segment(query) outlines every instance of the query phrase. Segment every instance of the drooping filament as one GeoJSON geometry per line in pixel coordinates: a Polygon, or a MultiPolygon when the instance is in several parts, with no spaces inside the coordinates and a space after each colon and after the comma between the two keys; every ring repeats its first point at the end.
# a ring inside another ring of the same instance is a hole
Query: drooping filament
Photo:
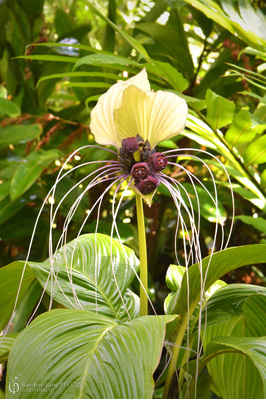
{"type": "MultiPolygon", "coordinates": [[[[96,188],[102,190],[82,220],[77,234],[78,238],[86,229],[88,221],[96,214],[96,220],[95,233],[100,230],[99,224],[104,198],[112,192],[110,206],[110,213],[112,222],[110,232],[112,239],[115,235],[122,244],[117,223],[120,208],[125,199],[125,194],[130,189],[135,189],[144,195],[152,193],[158,189],[166,190],[172,200],[172,207],[175,211],[176,218],[175,225],[175,233],[173,240],[173,247],[175,251],[176,263],[185,266],[187,270],[191,264],[198,263],[201,270],[202,251],[201,238],[203,200],[200,191],[204,191],[213,208],[213,236],[209,251],[209,255],[227,246],[232,229],[232,223],[229,230],[228,240],[225,240],[225,216],[221,214],[219,203],[219,188],[216,184],[216,179],[210,166],[214,162],[223,173],[224,177],[230,185],[230,179],[225,168],[218,158],[205,151],[197,149],[178,149],[166,151],[161,153],[151,148],[148,142],[144,142],[140,136],[133,138],[124,139],[121,144],[121,148],[118,153],[100,146],[86,146],[81,149],[92,148],[99,148],[108,152],[112,158],[117,157],[117,159],[92,161],[75,166],[70,170],[63,170],[80,148],[71,154],[60,170],[55,183],[45,199],[36,222],[26,262],[28,261],[36,226],[50,195],[55,200],[50,205],[49,258],[51,268],[47,281],[51,280],[51,286],[57,287],[67,299],[68,296],[60,286],[57,277],[58,269],[57,260],[54,255],[68,240],[71,229],[71,223],[86,193],[96,188]],[[94,170],[74,184],[61,198],[58,189],[60,182],[70,174],[86,165],[95,166],[94,170]],[[80,185],[84,185],[82,190],[69,208],[56,242],[54,243],[54,227],[60,209],[80,185]],[[203,182],[181,163],[182,157],[189,158],[196,163],[201,163],[205,170],[206,175],[203,182]],[[186,174],[186,186],[181,182],[180,175],[184,179],[186,174]],[[179,174],[173,174],[173,170],[180,170],[179,174]],[[179,254],[183,254],[182,259],[179,254]]],[[[71,307],[82,308],[82,303],[78,297],[72,277],[72,262],[67,270],[73,293],[72,299],[68,299],[71,307]]],[[[199,307],[199,332],[201,329],[201,317],[203,309],[206,276],[201,276],[201,303],[199,307]]],[[[202,344],[199,334],[196,352],[200,355],[202,344]]],[[[161,201],[163,195],[159,193],[154,201],[161,201]]],[[[189,346],[189,320],[188,322],[187,348],[189,346]]],[[[97,293],[95,293],[95,310],[97,313],[97,293]]],[[[231,189],[232,208],[234,212],[234,205],[233,194],[231,189]]],[[[187,359],[189,359],[189,352],[194,350],[188,348],[187,359]]],[[[115,279],[115,270],[111,279],[115,279]]],[[[53,291],[51,291],[51,300],[53,297],[53,291]]],[[[189,281],[188,283],[188,297],[189,295],[189,281]]],[[[97,277],[95,272],[95,285],[97,277]]],[[[130,312],[127,316],[130,320],[130,312]]],[[[52,299],[50,305],[52,308],[52,299]]]]}

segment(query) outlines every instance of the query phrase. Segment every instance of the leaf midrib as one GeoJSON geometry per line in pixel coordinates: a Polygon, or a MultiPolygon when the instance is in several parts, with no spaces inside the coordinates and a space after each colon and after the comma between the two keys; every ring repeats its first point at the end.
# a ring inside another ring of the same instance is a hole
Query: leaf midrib
{"type": "Polygon", "coordinates": [[[88,371],[93,358],[92,356],[95,352],[97,347],[98,347],[100,342],[108,332],[117,326],[118,324],[114,322],[115,325],[104,330],[103,332],[95,344],[90,353],[91,357],[88,358],[87,364],[83,374],[83,376],[81,384],[81,389],[78,397],[76,398],[83,398],[85,384],[88,371]]]}

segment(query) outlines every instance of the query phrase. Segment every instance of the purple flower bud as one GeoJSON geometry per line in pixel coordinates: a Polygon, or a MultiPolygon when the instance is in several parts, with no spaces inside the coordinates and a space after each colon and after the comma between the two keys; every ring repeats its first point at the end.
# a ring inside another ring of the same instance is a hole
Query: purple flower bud
{"type": "Polygon", "coordinates": [[[136,189],[137,189],[144,195],[148,194],[152,192],[159,186],[160,182],[158,179],[150,175],[148,178],[142,180],[136,184],[135,185],[136,189]]]}
{"type": "Polygon", "coordinates": [[[150,156],[149,161],[150,164],[154,171],[160,171],[166,168],[168,162],[167,159],[164,154],[157,152],[150,156]]]}
{"type": "Polygon", "coordinates": [[[137,163],[134,165],[133,166],[131,170],[131,174],[136,181],[142,180],[143,179],[147,177],[149,173],[149,169],[148,164],[144,162],[139,162],[141,163],[137,163]]]}
{"type": "Polygon", "coordinates": [[[129,153],[133,153],[137,151],[139,147],[138,142],[136,137],[131,137],[123,139],[122,140],[122,148],[125,152],[129,153]]]}

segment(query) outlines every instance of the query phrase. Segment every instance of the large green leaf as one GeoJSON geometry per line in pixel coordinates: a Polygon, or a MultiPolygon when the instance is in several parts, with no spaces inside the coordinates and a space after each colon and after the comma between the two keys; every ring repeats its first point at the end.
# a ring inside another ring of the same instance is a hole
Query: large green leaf
{"type": "MultiPolygon", "coordinates": [[[[209,299],[206,304],[207,312],[203,312],[202,326],[205,326],[205,321],[208,327],[211,326],[223,323],[235,317],[243,317],[243,311],[242,309],[245,303],[244,311],[245,310],[247,299],[250,299],[247,304],[252,304],[253,296],[261,296],[266,300],[266,288],[261,286],[238,284],[230,284],[232,285],[227,285],[217,290],[209,299]]],[[[246,316],[243,325],[246,324],[245,328],[245,332],[255,336],[263,336],[265,327],[262,317],[258,314],[253,317],[252,324],[246,316]],[[256,333],[255,335],[254,329],[256,329],[256,333]]]]}
{"type": "MultiPolygon", "coordinates": [[[[213,358],[208,364],[208,369],[209,373],[212,377],[217,394],[223,398],[262,398],[263,393],[262,380],[264,385],[264,397],[266,392],[266,360],[265,351],[266,341],[263,342],[259,337],[265,336],[266,328],[265,322],[266,318],[266,289],[258,286],[238,284],[234,284],[221,288],[213,294],[207,303],[207,328],[204,332],[204,345],[206,348],[204,359],[213,358]],[[225,353],[217,357],[221,350],[211,344],[217,336],[230,336],[230,338],[224,337],[222,343],[227,343],[239,352],[244,354],[229,354],[225,353]],[[245,359],[247,355],[251,359],[245,359]]],[[[204,326],[204,320],[201,325],[204,326]]]]}
{"type": "Polygon", "coordinates": [[[92,54],[83,57],[78,60],[75,65],[74,68],[75,69],[85,64],[98,66],[104,66],[109,64],[114,65],[114,64],[125,65],[130,65],[137,66],[139,65],[136,61],[125,58],[120,56],[109,54],[92,54]]]}
{"type": "MultiPolygon", "coordinates": [[[[258,28],[265,26],[265,17],[262,12],[260,12],[249,5],[249,15],[248,19],[243,17],[235,10],[234,5],[235,3],[230,0],[225,0],[221,2],[222,7],[220,7],[218,3],[212,0],[183,0],[187,3],[201,11],[209,18],[216,22],[226,29],[234,35],[238,35],[244,42],[254,48],[265,52],[266,40],[262,36],[262,31],[257,31],[258,28]],[[260,22],[256,25],[256,33],[254,32],[254,24],[249,23],[257,17],[260,22]]],[[[241,0],[239,1],[241,13],[246,7],[249,1],[245,1],[245,5],[241,0]]]]}
{"type": "MultiPolygon", "coordinates": [[[[266,337],[247,337],[217,336],[210,341],[207,345],[204,354],[199,360],[199,367],[197,372],[201,372],[206,363],[213,380],[212,390],[214,390],[219,397],[227,399],[234,399],[244,398],[253,399],[265,398],[266,392],[266,337]]],[[[194,374],[195,378],[196,368],[196,362],[189,363],[190,374],[194,374]]],[[[191,381],[191,393],[193,393],[195,380],[191,381]]]]}
{"type": "Polygon", "coordinates": [[[6,147],[11,144],[13,144],[13,145],[26,143],[27,141],[32,140],[38,137],[39,137],[42,132],[42,128],[40,124],[33,124],[29,125],[12,125],[5,127],[0,127],[0,148],[2,148],[6,147]]]}
{"type": "Polygon", "coordinates": [[[265,134],[247,147],[244,153],[244,159],[247,164],[261,164],[266,162],[266,134],[265,134]]]}
{"type": "Polygon", "coordinates": [[[26,329],[19,335],[10,353],[7,376],[7,398],[92,398],[99,399],[110,398],[123,399],[152,398],[154,386],[153,374],[160,358],[165,334],[165,324],[175,319],[171,316],[147,316],[119,325],[114,320],[101,315],[81,310],[64,310],[60,309],[51,311],[40,316],[26,329]],[[18,391],[14,394],[9,388],[9,384],[16,379],[18,391]]]}
{"type": "Polygon", "coordinates": [[[35,307],[42,295],[43,289],[37,281],[36,278],[29,287],[17,307],[14,315],[12,319],[12,332],[20,332],[26,327],[29,320],[35,307]]]}
{"type": "Polygon", "coordinates": [[[180,68],[184,67],[183,68],[182,72],[187,74],[187,76],[191,78],[193,75],[193,62],[188,48],[188,44],[186,36],[183,30],[183,24],[177,16],[178,20],[177,23],[173,25],[162,25],[156,22],[151,22],[137,23],[136,28],[150,36],[154,41],[156,45],[161,45],[166,55],[170,58],[173,63],[175,63],[175,59],[181,62],[180,68]],[[179,22],[179,26],[177,27],[178,22],[179,22]]]}
{"type": "Polygon", "coordinates": [[[11,317],[13,313],[16,299],[19,288],[20,288],[19,294],[17,301],[17,306],[20,302],[29,289],[35,279],[35,276],[32,270],[26,264],[25,267],[24,275],[22,283],[20,287],[20,283],[22,277],[24,266],[24,262],[18,261],[5,266],[0,269],[0,308],[1,312],[0,317],[0,331],[2,331],[7,324],[11,317]]]}
{"type": "Polygon", "coordinates": [[[233,119],[235,108],[235,103],[223,97],[216,94],[208,88],[206,95],[207,109],[207,119],[211,126],[214,131],[231,123],[233,119]]]}
{"type": "Polygon", "coordinates": [[[158,61],[154,61],[150,64],[146,63],[145,65],[148,72],[157,75],[162,79],[166,80],[173,88],[179,92],[182,92],[187,89],[188,86],[188,82],[181,73],[176,70],[171,64],[164,62],[158,61]]]}
{"type": "Polygon", "coordinates": [[[263,217],[259,217],[255,218],[256,217],[250,216],[241,215],[234,218],[240,220],[246,224],[252,225],[254,228],[266,234],[266,221],[263,217]]]}
{"type": "Polygon", "coordinates": [[[0,97],[0,115],[6,115],[12,118],[18,117],[21,113],[21,111],[18,105],[15,103],[11,101],[4,98],[0,97]]]}
{"type": "Polygon", "coordinates": [[[46,151],[40,150],[33,152],[28,156],[21,162],[16,170],[11,182],[10,194],[12,201],[28,190],[42,173],[44,169],[48,167],[51,163],[56,161],[61,154],[59,150],[55,149],[51,149],[46,151]]]}
{"type": "Polygon", "coordinates": [[[9,354],[10,351],[15,341],[17,334],[12,334],[8,335],[4,336],[6,337],[0,336],[0,363],[3,363],[7,361],[9,354]]]}
{"type": "Polygon", "coordinates": [[[251,117],[249,113],[245,110],[243,110],[236,114],[232,123],[226,133],[225,138],[232,148],[233,147],[245,143],[251,140],[253,140],[256,135],[256,132],[252,132],[251,129],[251,117]]]}
{"type": "Polygon", "coordinates": [[[250,245],[228,248],[203,259],[199,266],[198,263],[190,267],[185,275],[184,275],[180,289],[172,298],[168,308],[169,312],[179,314],[185,323],[188,311],[188,303],[189,305],[189,313],[191,316],[201,298],[203,279],[205,282],[204,289],[206,292],[214,282],[227,273],[237,268],[247,265],[266,262],[266,245],[262,244],[258,245],[250,245]]]}
{"type": "MultiPolygon", "coordinates": [[[[168,307],[170,302],[172,298],[176,293],[179,289],[182,283],[182,280],[186,272],[186,268],[179,265],[170,265],[167,271],[166,278],[166,285],[171,291],[166,298],[164,304],[164,308],[166,313],[168,313],[168,307]]],[[[217,280],[205,293],[205,300],[209,298],[216,291],[222,286],[224,286],[227,284],[221,280],[217,280]]],[[[194,314],[192,324],[190,325],[194,326],[197,320],[198,316],[198,310],[196,310],[196,314],[194,314]]],[[[194,330],[198,329],[196,327],[194,330]]]]}
{"type": "Polygon", "coordinates": [[[139,266],[139,262],[132,250],[106,235],[100,234],[85,234],[67,244],[54,255],[53,270],[52,274],[51,265],[48,260],[42,263],[29,262],[30,267],[32,268],[39,282],[45,289],[55,300],[69,308],[80,308],[100,313],[121,320],[125,320],[136,317],[139,312],[139,298],[128,289],[135,276],[134,269],[137,273],[139,266]]]}

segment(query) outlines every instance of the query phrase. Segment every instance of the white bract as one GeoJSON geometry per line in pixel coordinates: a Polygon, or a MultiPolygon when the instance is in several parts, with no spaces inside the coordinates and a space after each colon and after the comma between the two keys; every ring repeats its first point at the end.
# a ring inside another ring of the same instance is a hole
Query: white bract
{"type": "Polygon", "coordinates": [[[146,70],[142,68],[142,71],[128,80],[119,82],[114,85],[104,94],[99,99],[96,106],[91,113],[91,122],[90,127],[91,131],[95,137],[96,142],[103,145],[114,145],[117,149],[121,148],[122,139],[133,137],[140,135],[145,141],[148,140],[153,150],[159,142],[170,138],[180,133],[184,130],[188,112],[187,102],[173,93],[160,90],[156,92],[152,91],[147,76],[146,70]]]}

